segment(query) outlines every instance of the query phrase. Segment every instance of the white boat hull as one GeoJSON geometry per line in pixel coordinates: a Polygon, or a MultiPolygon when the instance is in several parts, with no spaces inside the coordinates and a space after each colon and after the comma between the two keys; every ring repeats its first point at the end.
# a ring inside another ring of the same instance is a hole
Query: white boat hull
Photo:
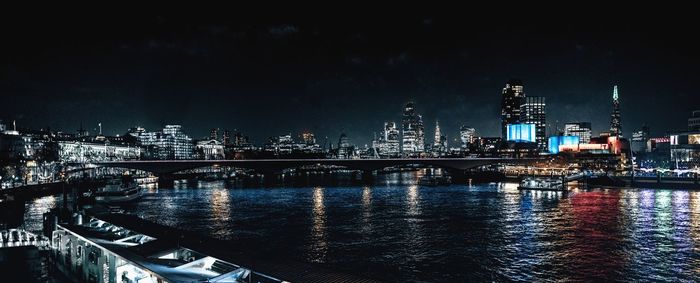
{"type": "Polygon", "coordinates": [[[126,190],[120,191],[100,192],[95,195],[95,201],[99,203],[118,203],[129,202],[137,199],[142,196],[142,188],[138,187],[133,187],[135,188],[130,188],[126,190]]]}

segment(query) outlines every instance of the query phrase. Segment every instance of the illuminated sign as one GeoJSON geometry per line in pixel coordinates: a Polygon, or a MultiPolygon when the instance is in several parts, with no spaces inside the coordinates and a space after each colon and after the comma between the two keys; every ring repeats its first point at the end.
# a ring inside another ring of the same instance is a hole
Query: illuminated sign
{"type": "Polygon", "coordinates": [[[507,124],[507,141],[522,142],[535,142],[535,124],[507,124]]]}
{"type": "Polygon", "coordinates": [[[678,145],[678,135],[671,135],[670,138],[670,144],[673,145],[678,145]]]}
{"type": "Polygon", "coordinates": [[[555,154],[560,153],[562,146],[567,146],[565,150],[570,150],[578,145],[581,139],[577,136],[553,136],[549,138],[548,148],[550,153],[555,154]],[[568,147],[572,145],[574,147],[568,147]]]}

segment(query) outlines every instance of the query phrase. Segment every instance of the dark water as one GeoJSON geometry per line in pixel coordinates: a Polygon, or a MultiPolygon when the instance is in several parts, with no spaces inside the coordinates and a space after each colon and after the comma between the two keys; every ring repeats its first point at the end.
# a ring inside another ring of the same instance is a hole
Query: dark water
{"type": "MultiPolygon", "coordinates": [[[[422,187],[411,184],[416,176],[404,173],[381,178],[376,185],[364,187],[228,188],[225,182],[202,182],[195,185],[178,184],[175,189],[153,189],[137,203],[123,207],[128,211],[155,222],[201,232],[215,237],[239,240],[240,244],[267,253],[303,261],[324,263],[337,269],[386,281],[424,281],[428,282],[469,281],[700,281],[700,192],[680,190],[622,189],[574,189],[568,193],[518,191],[515,184],[454,185],[447,187],[422,187]]],[[[28,229],[40,229],[40,213],[48,207],[59,205],[60,198],[51,197],[29,202],[26,216],[28,229]]]]}

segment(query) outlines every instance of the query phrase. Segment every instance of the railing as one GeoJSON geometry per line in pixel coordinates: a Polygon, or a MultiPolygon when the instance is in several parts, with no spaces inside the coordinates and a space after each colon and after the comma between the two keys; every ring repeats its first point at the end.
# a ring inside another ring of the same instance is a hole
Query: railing
{"type": "Polygon", "coordinates": [[[50,242],[48,238],[42,235],[37,235],[22,229],[8,229],[0,231],[0,248],[12,247],[31,246],[35,246],[43,250],[48,250],[50,247],[50,242]]]}

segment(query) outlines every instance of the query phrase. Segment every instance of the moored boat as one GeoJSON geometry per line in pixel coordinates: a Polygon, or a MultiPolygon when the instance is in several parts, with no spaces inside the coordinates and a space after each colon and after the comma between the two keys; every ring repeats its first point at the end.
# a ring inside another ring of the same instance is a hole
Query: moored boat
{"type": "Polygon", "coordinates": [[[556,178],[545,178],[527,177],[522,180],[519,185],[518,189],[535,190],[554,190],[558,191],[565,190],[565,187],[561,180],[556,178]]]}
{"type": "Polygon", "coordinates": [[[132,201],[142,197],[142,188],[140,188],[135,180],[130,175],[125,175],[120,179],[109,180],[105,187],[93,193],[95,201],[99,203],[119,203],[132,201]]]}
{"type": "Polygon", "coordinates": [[[437,186],[450,185],[451,183],[451,177],[449,176],[423,176],[419,181],[419,185],[426,186],[437,186]]]}

